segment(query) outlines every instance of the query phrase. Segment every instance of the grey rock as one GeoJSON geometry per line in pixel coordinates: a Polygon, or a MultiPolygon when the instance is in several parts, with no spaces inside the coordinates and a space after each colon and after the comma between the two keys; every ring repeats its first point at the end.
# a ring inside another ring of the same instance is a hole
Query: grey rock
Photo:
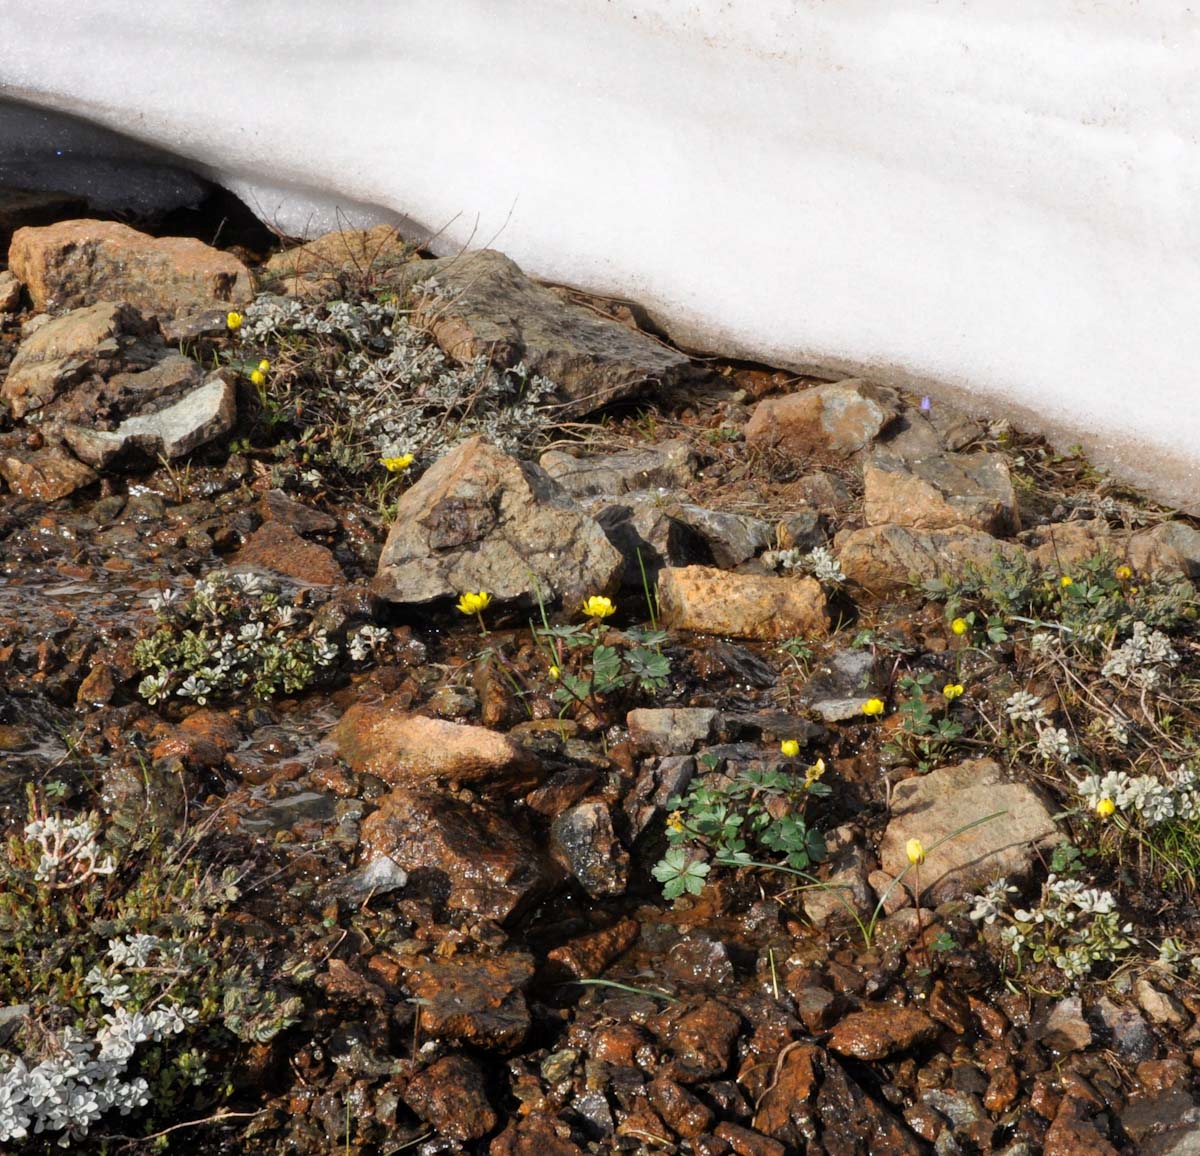
{"type": "Polygon", "coordinates": [[[627,793],[623,805],[632,838],[636,839],[667,806],[669,801],[686,790],[696,772],[696,761],[691,756],[673,755],[657,760],[649,761],[642,769],[632,791],[627,793]]]}
{"type": "Polygon", "coordinates": [[[617,840],[608,806],[600,800],[583,801],[560,814],[551,825],[550,840],[552,856],[594,898],[622,895],[627,885],[629,862],[628,854],[617,840]]]}
{"type": "Polygon", "coordinates": [[[814,509],[801,509],[786,514],[775,527],[775,537],[780,549],[796,549],[807,552],[825,544],[828,540],[823,515],[814,509]]]}
{"type": "Polygon", "coordinates": [[[1157,1050],[1157,1039],[1143,1016],[1136,1008],[1116,1004],[1106,996],[1100,996],[1093,1008],[1093,1013],[1110,1037],[1112,1047],[1126,1060],[1133,1063],[1152,1058],[1157,1050]]]}
{"type": "MultiPolygon", "coordinates": [[[[893,791],[892,816],[880,846],[881,867],[895,878],[908,867],[906,844],[911,839],[919,839],[927,849],[927,858],[920,871],[922,902],[931,906],[969,894],[1001,875],[1018,884],[1029,877],[1041,854],[1064,839],[1053,819],[1053,809],[1043,794],[1027,784],[1007,781],[999,764],[989,759],[970,760],[901,782],[893,791]],[[998,817],[979,823],[991,814],[998,817]]],[[[904,882],[911,891],[915,884],[915,873],[910,871],[904,882]]]]}
{"type": "Polygon", "coordinates": [[[629,712],[626,721],[631,740],[638,750],[663,755],[690,755],[699,744],[705,743],[712,737],[719,713],[714,708],[638,708],[629,712]]]}
{"type": "Polygon", "coordinates": [[[336,519],[323,511],[292,499],[281,490],[273,489],[264,495],[261,505],[264,514],[267,518],[283,522],[301,535],[331,533],[337,529],[338,523],[336,519]]]}
{"type": "Polygon", "coordinates": [[[1054,1003],[1040,1028],[1038,1037],[1042,1043],[1060,1055],[1085,1049],[1092,1043],[1093,1032],[1084,1015],[1081,1000],[1077,995],[1054,1003]]]}
{"type": "Polygon", "coordinates": [[[1175,1084],[1150,1094],[1143,1093],[1134,1095],[1121,1116],[1121,1127],[1137,1146],[1135,1151],[1152,1156],[1197,1156],[1200,1152],[1200,1104],[1192,1093],[1184,1086],[1175,1084]]]}
{"type": "Polygon", "coordinates": [[[874,675],[875,661],[870,651],[849,649],[837,652],[825,663],[815,669],[800,693],[800,702],[826,722],[839,722],[861,717],[863,703],[876,691],[872,681],[874,675]]]}
{"type": "Polygon", "coordinates": [[[537,465],[521,462],[475,436],[451,450],[399,499],[395,521],[383,550],[373,588],[393,603],[420,604],[470,591],[488,591],[497,599],[529,606],[558,599],[573,610],[587,595],[614,593],[624,562],[598,525],[537,465]]]}
{"type": "Polygon", "coordinates": [[[386,854],[378,857],[334,880],[321,891],[324,900],[340,898],[359,902],[372,896],[379,896],[403,889],[408,883],[408,873],[386,854]]]}
{"type": "Polygon", "coordinates": [[[515,263],[496,251],[484,250],[431,261],[414,262],[401,268],[397,280],[401,291],[412,289],[417,302],[413,322],[428,329],[448,356],[465,364],[482,355],[498,366],[508,367],[523,363],[530,373],[543,376],[557,384],[561,417],[583,416],[616,399],[680,381],[691,373],[690,360],[646,335],[567,301],[528,278],[515,263]],[[435,284],[439,293],[428,292],[435,284]]]}
{"type": "Polygon", "coordinates": [[[570,494],[577,498],[601,495],[611,497],[631,492],[684,486],[693,479],[694,471],[694,456],[688,443],[681,440],[669,440],[653,445],[641,446],[611,454],[589,454],[576,456],[560,450],[546,451],[539,460],[539,465],[570,494]]]}
{"type": "Polygon", "coordinates": [[[175,460],[230,432],[236,419],[236,389],[232,374],[220,368],[212,372],[202,385],[178,400],[160,409],[138,414],[121,422],[115,431],[91,429],[75,424],[64,424],[61,429],[63,438],[81,460],[98,468],[105,468],[135,452],[153,459],[163,458],[175,460]]]}
{"type": "Polygon", "coordinates": [[[842,919],[850,921],[856,916],[871,912],[877,904],[869,882],[869,876],[874,867],[873,859],[855,838],[853,830],[848,827],[839,827],[828,837],[827,846],[830,854],[829,863],[821,888],[810,888],[802,892],[802,903],[806,915],[815,926],[823,927],[835,920],[842,919]]]}
{"type": "Polygon", "coordinates": [[[581,503],[596,519],[610,542],[625,560],[620,581],[624,589],[641,590],[645,581],[652,584],[663,567],[711,562],[711,553],[704,539],[694,530],[684,524],[669,511],[675,499],[668,493],[649,491],[634,491],[614,501],[606,498],[586,499],[581,503]]]}
{"type": "Polygon", "coordinates": [[[1131,537],[1127,551],[1128,562],[1139,574],[1160,575],[1180,574],[1192,579],[1200,576],[1200,532],[1185,522],[1170,521],[1139,532],[1131,537]]]}
{"type": "Polygon", "coordinates": [[[715,565],[724,569],[731,569],[752,558],[770,546],[775,536],[773,528],[764,520],[747,515],[714,510],[680,502],[667,505],[667,514],[693,531],[705,543],[715,565]]]}

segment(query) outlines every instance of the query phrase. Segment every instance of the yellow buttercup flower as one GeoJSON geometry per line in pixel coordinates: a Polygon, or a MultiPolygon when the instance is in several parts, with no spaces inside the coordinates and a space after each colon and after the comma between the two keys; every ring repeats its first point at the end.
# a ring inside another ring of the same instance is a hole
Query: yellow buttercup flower
{"type": "Polygon", "coordinates": [[[490,593],[482,591],[476,593],[464,592],[457,603],[457,609],[464,614],[477,615],[487,608],[492,598],[490,593]]]}
{"type": "Polygon", "coordinates": [[[1095,810],[1097,815],[1102,819],[1106,819],[1112,816],[1116,810],[1115,802],[1110,797],[1103,797],[1096,805],[1095,810]]]}
{"type": "Polygon", "coordinates": [[[256,386],[260,386],[264,384],[266,380],[265,372],[255,368],[249,375],[250,381],[256,386]]]}
{"type": "Polygon", "coordinates": [[[684,822],[681,810],[671,811],[667,819],[667,827],[673,831],[678,832],[684,830],[684,822]]]}
{"type": "Polygon", "coordinates": [[[964,687],[960,684],[951,684],[947,683],[942,689],[943,696],[949,701],[953,701],[964,694],[964,687]]]}
{"type": "Polygon", "coordinates": [[[258,365],[258,370],[264,373],[268,372],[271,367],[269,360],[265,359],[261,359],[258,365]]]}
{"type": "Polygon", "coordinates": [[[243,315],[236,311],[231,311],[227,313],[226,322],[227,328],[231,331],[236,331],[243,325],[243,315]]]}
{"type": "Polygon", "coordinates": [[[1115,570],[1115,577],[1121,581],[1127,581],[1133,577],[1133,569],[1127,565],[1120,565],[1115,570]]]}
{"type": "Polygon", "coordinates": [[[862,707],[863,714],[872,717],[882,715],[885,709],[884,701],[876,697],[872,697],[865,702],[862,707]]]}
{"type": "Polygon", "coordinates": [[[408,469],[415,459],[413,453],[408,453],[403,455],[386,457],[381,458],[381,463],[390,473],[402,472],[408,469]]]}
{"type": "Polygon", "coordinates": [[[781,742],[780,747],[781,753],[788,758],[793,758],[797,756],[800,748],[797,740],[793,739],[786,739],[781,742]]]}
{"type": "Polygon", "coordinates": [[[818,760],[806,770],[805,779],[805,785],[810,786],[821,778],[825,772],[826,768],[826,764],[822,758],[818,758],[818,760]]]}
{"type": "Polygon", "coordinates": [[[1061,588],[1065,589],[1073,585],[1073,580],[1070,576],[1064,575],[1060,577],[1059,582],[1061,588]]]}
{"type": "Polygon", "coordinates": [[[907,841],[906,846],[906,855],[910,864],[919,865],[925,863],[926,853],[922,843],[919,839],[914,838],[907,841]]]}
{"type": "Polygon", "coordinates": [[[556,665],[551,665],[548,671],[548,675],[550,679],[555,681],[559,679],[561,675],[561,669],[556,665]]]}
{"type": "Polygon", "coordinates": [[[592,595],[582,605],[582,612],[588,617],[600,619],[612,615],[616,609],[615,604],[608,598],[604,596],[592,595]]]}
{"type": "Polygon", "coordinates": [[[956,617],[951,624],[952,632],[956,635],[960,636],[966,633],[968,629],[968,624],[964,618],[956,617]]]}

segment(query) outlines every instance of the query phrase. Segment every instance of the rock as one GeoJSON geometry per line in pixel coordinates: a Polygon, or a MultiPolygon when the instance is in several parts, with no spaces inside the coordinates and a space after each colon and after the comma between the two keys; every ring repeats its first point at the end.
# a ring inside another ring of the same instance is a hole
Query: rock
{"type": "Polygon", "coordinates": [[[1123,553],[1124,539],[1113,532],[1102,519],[1093,519],[1076,522],[1051,523],[1021,534],[1018,541],[1028,549],[1034,565],[1057,574],[1066,574],[1079,563],[1101,553],[1107,553],[1115,556],[1123,553]]]}
{"type": "Polygon", "coordinates": [[[119,223],[84,219],[16,230],[8,253],[11,272],[24,282],[38,311],[75,309],[99,300],[124,301],[150,314],[169,317],[223,305],[233,308],[251,302],[254,291],[250,271],[231,254],[216,250],[195,239],[183,237],[154,238],[119,223]]]}
{"type": "Polygon", "coordinates": [[[850,379],[775,398],[766,399],[756,406],[744,433],[749,447],[776,446],[795,457],[822,452],[847,457],[870,444],[899,413],[899,399],[893,391],[861,379],[850,379]]]}
{"type": "Polygon", "coordinates": [[[491,1050],[512,1051],[522,1043],[529,1031],[530,1016],[522,990],[535,973],[531,957],[519,951],[502,954],[423,959],[406,972],[405,982],[421,1002],[421,1029],[426,1036],[444,1040],[452,1040],[491,1050]]]}
{"type": "Polygon", "coordinates": [[[785,1156],[786,1149],[783,1144],[764,1136],[760,1133],[729,1122],[724,1122],[717,1125],[714,1134],[717,1138],[726,1142],[737,1156],[785,1156]]]}
{"type": "Polygon", "coordinates": [[[585,415],[615,400],[638,393],[651,386],[669,386],[691,374],[689,359],[644,334],[565,300],[527,278],[511,260],[496,251],[481,250],[442,259],[411,264],[403,269],[403,285],[412,289],[417,303],[413,323],[429,330],[447,355],[465,365],[482,356],[501,368],[523,363],[529,373],[543,376],[556,384],[560,418],[585,415]],[[439,292],[428,293],[435,284],[439,292]]]}
{"type": "Polygon", "coordinates": [[[822,1131],[821,1139],[828,1156],[860,1156],[866,1150],[872,1156],[921,1156],[926,1150],[917,1139],[895,1116],[869,1096],[857,1082],[851,1078],[841,1064],[830,1056],[823,1060],[824,1077],[817,1095],[816,1112],[822,1131]],[[863,1149],[863,1137],[869,1138],[869,1149],[863,1149]]]}
{"type": "Polygon", "coordinates": [[[253,532],[229,559],[229,568],[260,568],[284,575],[304,584],[321,585],[343,585],[348,580],[333,554],[327,547],[307,540],[282,521],[268,521],[253,532]]]}
{"type": "MultiPolygon", "coordinates": [[[[808,982],[799,982],[796,973],[788,975],[787,988],[793,1000],[798,1015],[809,1033],[815,1035],[824,1033],[834,1024],[844,1009],[843,1003],[840,997],[824,988],[808,982]]],[[[806,979],[809,969],[797,969],[806,979]]]]}
{"type": "Polygon", "coordinates": [[[923,531],[895,525],[865,527],[838,535],[835,542],[839,563],[848,580],[869,593],[880,596],[899,593],[928,579],[961,574],[967,565],[986,570],[999,557],[1011,559],[1022,555],[1021,549],[1012,543],[1000,541],[983,532],[963,526],[941,530],[923,531]]]}
{"type": "Polygon", "coordinates": [[[597,800],[582,802],[561,813],[552,823],[550,833],[551,852],[555,860],[594,898],[623,895],[628,881],[629,856],[616,837],[607,803],[597,800]]]}
{"type": "Polygon", "coordinates": [[[1134,534],[1129,541],[1126,558],[1130,566],[1140,575],[1161,576],[1180,574],[1190,579],[1200,577],[1200,531],[1186,523],[1171,520],[1134,534]]]}
{"type": "Polygon", "coordinates": [[[79,458],[100,469],[135,454],[149,460],[175,460],[224,435],[232,429],[236,419],[236,388],[232,374],[224,369],[210,374],[203,383],[170,404],[157,408],[147,399],[145,409],[121,422],[114,431],[91,429],[72,423],[61,425],[62,436],[79,458]]]}
{"type": "Polygon", "coordinates": [[[697,932],[682,936],[670,949],[661,963],[662,973],[677,983],[687,992],[701,988],[711,991],[727,990],[735,981],[735,970],[726,943],[707,934],[697,932]]]}
{"type": "Polygon", "coordinates": [[[668,440],[609,454],[585,454],[577,456],[560,450],[549,450],[539,458],[539,466],[572,497],[603,496],[609,498],[631,492],[686,486],[694,477],[694,456],[688,441],[668,440]]]}
{"type": "Polygon", "coordinates": [[[6,402],[13,417],[18,420],[44,407],[67,389],[95,375],[105,376],[121,367],[123,357],[131,344],[149,338],[152,329],[136,310],[125,305],[102,301],[59,317],[36,319],[25,327],[22,340],[0,389],[0,397],[6,402]]]}
{"type": "Polygon", "coordinates": [[[719,713],[713,708],[637,708],[627,713],[626,722],[631,741],[638,751],[654,753],[665,756],[692,754],[698,745],[708,742],[713,736],[719,713]]]}
{"type": "Polygon", "coordinates": [[[1020,518],[1007,462],[1002,455],[990,453],[970,454],[939,454],[906,461],[887,454],[877,454],[864,470],[864,520],[868,526],[895,524],[922,530],[935,530],[963,526],[1001,536],[1020,530],[1020,518]]]}
{"type": "Polygon", "coordinates": [[[1200,1104],[1183,1082],[1153,1091],[1144,1087],[1134,1095],[1120,1118],[1123,1131],[1136,1146],[1136,1152],[1150,1156],[1200,1156],[1200,1104]]]}
{"type": "Polygon", "coordinates": [[[20,306],[22,287],[21,283],[9,270],[1,270],[0,275],[0,314],[16,313],[20,306]]]}
{"type": "Polygon", "coordinates": [[[802,903],[806,916],[817,927],[823,927],[832,921],[840,919],[853,920],[855,916],[870,912],[877,905],[867,878],[874,866],[872,859],[856,839],[851,828],[841,827],[831,834],[827,844],[830,855],[827,872],[823,872],[823,886],[819,888],[807,888],[802,893],[802,903]]]}
{"type": "Polygon", "coordinates": [[[950,1122],[952,1134],[967,1145],[969,1150],[984,1152],[993,1151],[993,1134],[996,1126],[990,1121],[978,1096],[969,1092],[954,1090],[931,1089],[922,1093],[920,1101],[950,1122]]]}
{"type": "Polygon", "coordinates": [[[771,640],[825,635],[829,628],[829,615],[824,592],[817,580],[805,577],[772,577],[732,574],[708,566],[664,567],[659,574],[657,589],[663,624],[669,627],[723,636],[771,640]]]}
{"type": "Polygon", "coordinates": [[[0,438],[0,475],[14,494],[20,497],[49,502],[65,497],[98,481],[100,476],[89,467],[80,462],[60,446],[55,445],[36,450],[25,449],[17,438],[0,438]]]}
{"type": "Polygon", "coordinates": [[[534,1113],[524,1119],[513,1121],[491,1144],[488,1150],[489,1156],[585,1156],[584,1151],[570,1140],[570,1127],[542,1113],[534,1113]]]}
{"type": "Polygon", "coordinates": [[[416,246],[405,242],[391,225],[378,225],[370,229],[333,231],[304,244],[274,254],[263,267],[261,278],[266,286],[285,294],[300,297],[322,297],[345,293],[348,288],[365,288],[388,285],[401,267],[417,259],[416,246]]]}
{"type": "Polygon", "coordinates": [[[547,955],[548,960],[556,964],[568,974],[576,978],[590,978],[598,975],[637,941],[641,926],[636,920],[628,918],[621,920],[609,927],[577,937],[565,944],[550,950],[547,955]]]}
{"type": "Polygon", "coordinates": [[[1107,1140],[1095,1121],[1089,1117],[1086,1106],[1079,1097],[1065,1096],[1046,1135],[1042,1156],[1117,1156],[1117,1149],[1107,1140]]]}
{"type": "Polygon", "coordinates": [[[760,1098],[753,1121],[753,1129],[795,1149],[800,1151],[803,1138],[815,1130],[810,1102],[818,1084],[820,1050],[810,1045],[794,1043],[781,1053],[776,1061],[776,1073],[768,1090],[760,1098]]]}
{"type": "Polygon", "coordinates": [[[1157,1050],[1157,1039],[1143,1017],[1135,1008],[1116,1004],[1106,996],[1102,996],[1095,1002],[1094,1011],[1109,1034],[1112,1048],[1126,1061],[1137,1062],[1151,1058],[1157,1050]]]}
{"type": "Polygon", "coordinates": [[[450,451],[399,499],[394,522],[381,556],[373,588],[395,603],[420,604],[470,591],[486,590],[498,599],[529,605],[558,598],[573,611],[588,595],[614,593],[624,562],[600,528],[538,466],[520,462],[475,436],[450,451]]]}
{"type": "Polygon", "coordinates": [[[774,530],[767,522],[751,516],[708,509],[684,502],[671,502],[666,507],[666,514],[692,531],[704,544],[714,564],[721,569],[731,569],[754,557],[771,545],[774,539],[774,530]]]}
{"type": "Polygon", "coordinates": [[[632,791],[626,794],[623,805],[630,827],[631,837],[635,839],[642,834],[658,814],[665,809],[670,799],[683,794],[694,776],[696,767],[695,760],[688,756],[670,756],[645,764],[632,791]]]}
{"type": "Polygon", "coordinates": [[[869,650],[848,649],[836,652],[823,664],[815,668],[800,692],[799,702],[827,722],[836,722],[861,718],[863,702],[874,694],[875,659],[869,650]]]}
{"type": "Polygon", "coordinates": [[[669,496],[649,491],[635,491],[615,501],[608,499],[584,499],[584,505],[595,517],[610,542],[624,559],[621,580],[622,588],[642,591],[644,582],[653,583],[664,565],[707,564],[713,560],[706,541],[695,531],[670,514],[672,500],[669,496]]]}
{"type": "Polygon", "coordinates": [[[0,189],[0,255],[6,253],[16,230],[28,226],[43,226],[76,215],[86,209],[86,201],[79,196],[47,190],[31,190],[6,187],[0,189]]]}
{"type": "Polygon", "coordinates": [[[807,552],[828,542],[824,516],[813,509],[800,509],[784,515],[775,528],[774,535],[780,549],[796,549],[807,552]]]}
{"type": "Polygon", "coordinates": [[[106,663],[100,662],[93,665],[81,683],[76,695],[76,705],[84,707],[100,707],[108,704],[114,696],[116,689],[112,668],[106,663]]]}
{"type": "MultiPolygon", "coordinates": [[[[885,832],[879,851],[882,869],[895,878],[909,865],[905,848],[909,839],[920,839],[928,855],[919,873],[922,903],[932,906],[977,890],[1001,875],[1018,884],[1027,879],[1040,854],[1062,841],[1049,806],[1040,791],[1025,784],[1006,781],[999,765],[990,759],[970,760],[901,782],[892,793],[892,819],[885,832]],[[936,842],[998,811],[1004,814],[959,833],[935,848],[936,842]]],[[[911,892],[915,885],[915,873],[910,870],[904,881],[911,892]]]]}
{"type": "Polygon", "coordinates": [[[265,520],[282,522],[301,535],[333,533],[338,527],[337,519],[321,510],[292,499],[281,490],[275,489],[267,492],[259,505],[265,520]]]}
{"type": "Polygon", "coordinates": [[[380,800],[378,809],[363,821],[361,829],[362,862],[384,855],[409,874],[409,889],[426,890],[454,910],[472,912],[502,922],[537,897],[546,885],[546,876],[535,846],[493,807],[469,804],[441,795],[395,789],[380,800]]]}
{"type": "Polygon", "coordinates": [[[713,1112],[689,1091],[674,1081],[660,1076],[647,1085],[646,1091],[650,1104],[669,1127],[678,1135],[685,1139],[694,1140],[708,1129],[714,1120],[713,1112]]]}
{"type": "Polygon", "coordinates": [[[841,477],[836,474],[825,471],[817,471],[799,478],[794,486],[797,493],[810,508],[824,515],[836,515],[851,504],[852,496],[848,487],[841,477]]]}
{"type": "Polygon", "coordinates": [[[827,1046],[831,1051],[861,1060],[876,1061],[910,1050],[932,1040],[937,1034],[937,1024],[925,1013],[915,1008],[886,1005],[872,1005],[844,1017],[833,1027],[827,1046]]]}
{"type": "Polygon", "coordinates": [[[1074,1051],[1081,1051],[1092,1045],[1092,1031],[1084,1016],[1080,997],[1074,996],[1055,1002],[1046,1018],[1038,1036],[1043,1045],[1061,1055],[1074,1051]]]}
{"type": "Polygon", "coordinates": [[[393,786],[420,787],[438,779],[464,784],[529,783],[537,778],[537,760],[527,748],[488,728],[436,719],[410,712],[406,707],[407,695],[357,703],[349,708],[331,733],[339,755],[357,773],[373,774],[393,786]]]}
{"type": "Polygon", "coordinates": [[[331,881],[320,893],[324,902],[340,898],[354,903],[361,904],[373,897],[389,894],[403,889],[408,883],[408,873],[386,855],[379,855],[360,867],[331,881]]]}
{"type": "Polygon", "coordinates": [[[1183,1003],[1170,993],[1165,991],[1145,977],[1140,977],[1134,985],[1134,994],[1139,1006],[1152,1023],[1178,1028],[1186,1027],[1190,1021],[1190,1017],[1183,1003]]]}
{"type": "Polygon", "coordinates": [[[723,1004],[711,999],[706,999],[699,1002],[681,1003],[673,1005],[660,1014],[650,1025],[663,1042],[672,1049],[674,1057],[668,1074],[681,1083],[690,1084],[721,1075],[729,1066],[741,1022],[737,1014],[723,1004]]]}
{"type": "Polygon", "coordinates": [[[437,1060],[410,1080],[404,1092],[404,1100],[416,1115],[426,1122],[439,1134],[461,1142],[478,1139],[493,1129],[497,1122],[497,1117],[487,1098],[483,1075],[477,1064],[463,1055],[456,1053],[437,1060]]]}

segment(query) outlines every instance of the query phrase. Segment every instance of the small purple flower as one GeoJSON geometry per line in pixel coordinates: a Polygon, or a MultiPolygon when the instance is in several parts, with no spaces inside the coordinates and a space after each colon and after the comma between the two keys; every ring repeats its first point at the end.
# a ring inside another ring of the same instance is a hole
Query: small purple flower
{"type": "Polygon", "coordinates": [[[931,410],[932,404],[930,396],[923,396],[920,403],[920,410],[925,413],[927,413],[931,410]]]}

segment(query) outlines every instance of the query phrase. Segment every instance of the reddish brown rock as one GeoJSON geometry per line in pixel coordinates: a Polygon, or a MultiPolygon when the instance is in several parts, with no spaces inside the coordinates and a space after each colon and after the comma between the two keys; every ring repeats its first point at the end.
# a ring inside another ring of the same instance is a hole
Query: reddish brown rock
{"type": "Polygon", "coordinates": [[[722,1003],[711,999],[698,1002],[676,1004],[659,1015],[650,1026],[673,1051],[672,1075],[681,1083],[693,1083],[722,1074],[731,1062],[733,1046],[741,1025],[740,1017],[722,1003]]]}
{"type": "Polygon", "coordinates": [[[798,1147],[804,1135],[811,1134],[812,1111],[809,1103],[818,1084],[819,1048],[806,1044],[787,1046],[777,1058],[771,1084],[761,1098],[753,1122],[754,1129],[786,1144],[798,1147]]]}
{"type": "Polygon", "coordinates": [[[255,567],[270,570],[304,583],[319,585],[340,585],[346,583],[346,577],[329,548],[307,540],[286,524],[279,521],[269,521],[254,531],[228,562],[231,567],[255,567]]]}
{"type": "Polygon", "coordinates": [[[55,501],[99,481],[99,475],[60,447],[55,446],[34,450],[27,450],[11,443],[0,450],[0,475],[13,493],[21,497],[47,501],[55,501]]]}
{"type": "Polygon", "coordinates": [[[819,636],[828,633],[830,622],[825,594],[816,579],[804,577],[780,577],[736,574],[705,566],[665,567],[660,571],[657,590],[664,625],[677,629],[695,631],[714,635],[767,640],[819,636]]]}
{"type": "Polygon", "coordinates": [[[1086,1107],[1082,1101],[1074,1097],[1064,1097],[1057,1113],[1046,1135],[1043,1156],[1117,1156],[1117,1149],[1109,1142],[1093,1119],[1089,1117],[1086,1107]]]}
{"type": "Polygon", "coordinates": [[[401,705],[406,700],[393,697],[374,702],[360,702],[348,709],[331,734],[341,757],[355,772],[372,774],[396,786],[419,786],[438,779],[467,784],[502,783],[515,787],[532,785],[537,779],[537,761],[528,749],[491,729],[413,714],[401,705]]]}
{"type": "Polygon", "coordinates": [[[406,973],[406,984],[421,1002],[421,1029],[425,1036],[462,1041],[478,1047],[496,1050],[513,1050],[523,1042],[530,1026],[530,1016],[522,990],[535,972],[531,957],[521,953],[511,952],[498,955],[423,959],[406,973]]]}
{"type": "Polygon", "coordinates": [[[496,1126],[497,1116],[487,1098],[483,1076],[477,1064],[457,1052],[437,1060],[410,1080],[404,1094],[404,1100],[415,1113],[441,1135],[460,1141],[477,1140],[496,1126]]]}
{"type": "Polygon", "coordinates": [[[651,1105],[674,1132],[685,1139],[694,1139],[708,1129],[714,1118],[713,1113],[699,1099],[676,1082],[661,1076],[647,1085],[647,1096],[651,1105]]]}
{"type": "Polygon", "coordinates": [[[727,1142],[738,1156],[784,1156],[785,1148],[783,1144],[756,1131],[728,1122],[723,1122],[714,1130],[714,1135],[727,1142]]]}
{"type": "Polygon", "coordinates": [[[610,927],[578,937],[550,951],[547,958],[577,978],[589,978],[597,976],[614,960],[631,947],[638,937],[641,925],[634,919],[622,919],[610,927]]]}
{"type": "Polygon", "coordinates": [[[873,1005],[844,1017],[833,1029],[827,1045],[831,1051],[861,1060],[876,1061],[910,1050],[932,1040],[937,1035],[937,1024],[927,1015],[918,1009],[885,1005],[873,1005]]]}
{"type": "Polygon", "coordinates": [[[410,887],[423,888],[442,898],[449,908],[504,921],[537,896],[546,886],[546,875],[536,847],[493,807],[465,803],[443,795],[396,789],[380,800],[379,808],[364,820],[361,829],[362,858],[365,862],[384,854],[409,874],[410,887]]]}
{"type": "Polygon", "coordinates": [[[542,1113],[534,1113],[524,1120],[514,1121],[492,1142],[488,1150],[490,1156],[584,1156],[584,1151],[570,1140],[571,1129],[568,1125],[561,1123],[542,1113]]]}
{"type": "Polygon", "coordinates": [[[821,452],[846,457],[867,446],[899,414],[899,400],[893,391],[860,379],[850,379],[775,398],[766,399],[757,405],[745,430],[747,445],[776,447],[798,458],[821,452]]]}
{"type": "Polygon", "coordinates": [[[238,724],[235,719],[225,712],[207,708],[198,710],[189,715],[180,723],[178,730],[186,734],[202,737],[213,743],[226,755],[240,745],[242,736],[238,724]]]}
{"type": "Polygon", "coordinates": [[[253,281],[247,268],[230,254],[212,248],[195,239],[182,237],[154,238],[119,223],[82,219],[16,230],[9,251],[9,264],[14,275],[24,282],[37,310],[69,310],[100,300],[125,301],[148,312],[167,318],[220,305],[239,306],[253,299],[253,281]]]}
{"type": "Polygon", "coordinates": [[[822,1131],[822,1139],[828,1156],[863,1156],[862,1137],[870,1137],[869,1156],[922,1156],[926,1150],[917,1138],[893,1114],[867,1094],[859,1084],[849,1076],[843,1066],[830,1056],[824,1062],[824,1078],[817,1096],[817,1115],[822,1131]]]}

